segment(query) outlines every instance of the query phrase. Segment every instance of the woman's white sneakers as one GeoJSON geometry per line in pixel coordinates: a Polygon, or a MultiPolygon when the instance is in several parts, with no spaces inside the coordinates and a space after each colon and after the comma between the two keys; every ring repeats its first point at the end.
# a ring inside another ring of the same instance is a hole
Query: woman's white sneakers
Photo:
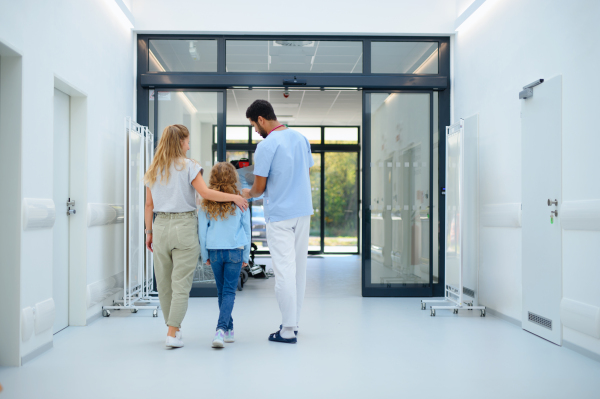
{"type": "Polygon", "coordinates": [[[179,348],[184,346],[184,344],[182,340],[182,335],[181,331],[177,331],[175,337],[173,337],[167,336],[166,343],[166,347],[171,348],[179,348]]]}
{"type": "Polygon", "coordinates": [[[215,336],[212,342],[212,347],[215,348],[223,348],[224,346],[224,337],[225,333],[222,329],[218,329],[215,334],[215,336]]]}

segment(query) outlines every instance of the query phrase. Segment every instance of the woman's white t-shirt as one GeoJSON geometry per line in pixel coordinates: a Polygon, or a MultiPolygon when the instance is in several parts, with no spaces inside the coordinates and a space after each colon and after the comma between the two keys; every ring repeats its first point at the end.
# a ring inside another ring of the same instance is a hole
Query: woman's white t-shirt
{"type": "Polygon", "coordinates": [[[195,211],[197,209],[195,197],[196,191],[191,183],[203,169],[199,164],[194,161],[186,158],[184,163],[176,167],[174,162],[170,167],[170,174],[168,184],[164,178],[161,182],[161,176],[157,175],[156,182],[152,185],[147,184],[151,191],[154,207],[154,212],[161,212],[174,213],[195,211]]]}

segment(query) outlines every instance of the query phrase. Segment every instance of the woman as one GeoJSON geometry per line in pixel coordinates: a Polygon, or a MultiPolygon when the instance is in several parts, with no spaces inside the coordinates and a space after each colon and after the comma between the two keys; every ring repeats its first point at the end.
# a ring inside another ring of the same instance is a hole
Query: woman
{"type": "Polygon", "coordinates": [[[166,346],[172,348],[183,347],[181,324],[187,310],[189,294],[192,284],[193,274],[197,264],[200,252],[196,211],[195,191],[199,193],[203,198],[219,202],[234,202],[241,210],[247,210],[248,202],[240,196],[208,189],[202,177],[202,168],[194,161],[186,158],[186,153],[190,148],[189,130],[184,125],[172,125],[165,128],[159,141],[153,161],[144,178],[147,196],[145,209],[146,245],[149,250],[154,252],[155,272],[160,303],[168,329],[166,346]],[[158,214],[152,226],[153,213],[158,214]]]}

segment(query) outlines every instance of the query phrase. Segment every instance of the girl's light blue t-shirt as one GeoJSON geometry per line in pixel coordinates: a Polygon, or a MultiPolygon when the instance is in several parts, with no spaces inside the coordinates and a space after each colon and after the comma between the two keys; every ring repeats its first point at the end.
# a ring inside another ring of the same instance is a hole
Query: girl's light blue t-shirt
{"type": "Polygon", "coordinates": [[[244,247],[242,261],[248,263],[249,259],[251,235],[250,226],[250,211],[242,212],[236,205],[236,211],[235,215],[229,214],[227,219],[209,219],[203,210],[199,208],[198,215],[198,232],[203,263],[208,259],[208,249],[234,249],[244,247]]]}
{"type": "Polygon", "coordinates": [[[263,177],[268,177],[263,201],[265,212],[265,219],[267,223],[281,221],[309,215],[313,215],[312,197],[309,170],[314,164],[308,139],[298,132],[292,129],[271,132],[263,141],[258,144],[254,156],[254,174],[263,177]]]}

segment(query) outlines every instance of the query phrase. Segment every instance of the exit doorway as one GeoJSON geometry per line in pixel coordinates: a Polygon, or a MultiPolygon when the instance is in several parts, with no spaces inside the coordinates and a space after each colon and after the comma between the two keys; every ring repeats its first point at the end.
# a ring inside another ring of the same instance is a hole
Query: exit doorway
{"type": "MultiPolygon", "coordinates": [[[[191,158],[198,154],[207,173],[215,162],[247,158],[251,162],[258,142],[245,117],[245,110],[252,101],[261,98],[271,102],[280,121],[309,137],[315,162],[311,175],[314,215],[311,225],[310,253],[360,253],[362,258],[362,296],[443,296],[445,266],[439,236],[444,230],[445,210],[439,196],[445,185],[445,137],[439,133],[450,123],[450,45],[448,37],[393,37],[233,35],[140,35],[138,39],[138,121],[149,125],[157,138],[167,124],[180,123],[191,127],[192,143],[191,158]],[[345,132],[339,143],[327,142],[328,130],[355,129],[356,133],[345,132]],[[354,96],[355,106],[348,113],[348,119],[334,117],[343,107],[345,99],[354,96]],[[340,176],[346,179],[348,190],[328,187],[340,176]],[[335,212],[327,206],[339,203],[342,213],[330,218],[335,212]],[[353,173],[336,173],[329,168],[337,164],[346,165],[337,168],[353,173]],[[357,227],[356,244],[346,232],[357,227]],[[171,118],[165,118],[167,107],[175,110],[171,118]]],[[[254,242],[265,251],[269,249],[257,230],[254,242]]],[[[257,201],[253,223],[258,229],[261,209],[257,201]]]]}
{"type": "MultiPolygon", "coordinates": [[[[250,125],[245,115],[247,107],[257,99],[267,100],[272,104],[279,121],[304,135],[310,142],[314,164],[310,173],[314,215],[311,219],[309,254],[359,254],[360,221],[359,216],[360,192],[360,148],[362,121],[362,99],[359,90],[321,89],[300,89],[262,88],[253,90],[243,89],[229,89],[227,95],[226,162],[246,157],[253,165],[255,148],[263,139],[250,125]]],[[[262,199],[252,202],[252,220],[253,242],[258,248],[258,254],[268,254],[268,247],[262,199]]]]}

